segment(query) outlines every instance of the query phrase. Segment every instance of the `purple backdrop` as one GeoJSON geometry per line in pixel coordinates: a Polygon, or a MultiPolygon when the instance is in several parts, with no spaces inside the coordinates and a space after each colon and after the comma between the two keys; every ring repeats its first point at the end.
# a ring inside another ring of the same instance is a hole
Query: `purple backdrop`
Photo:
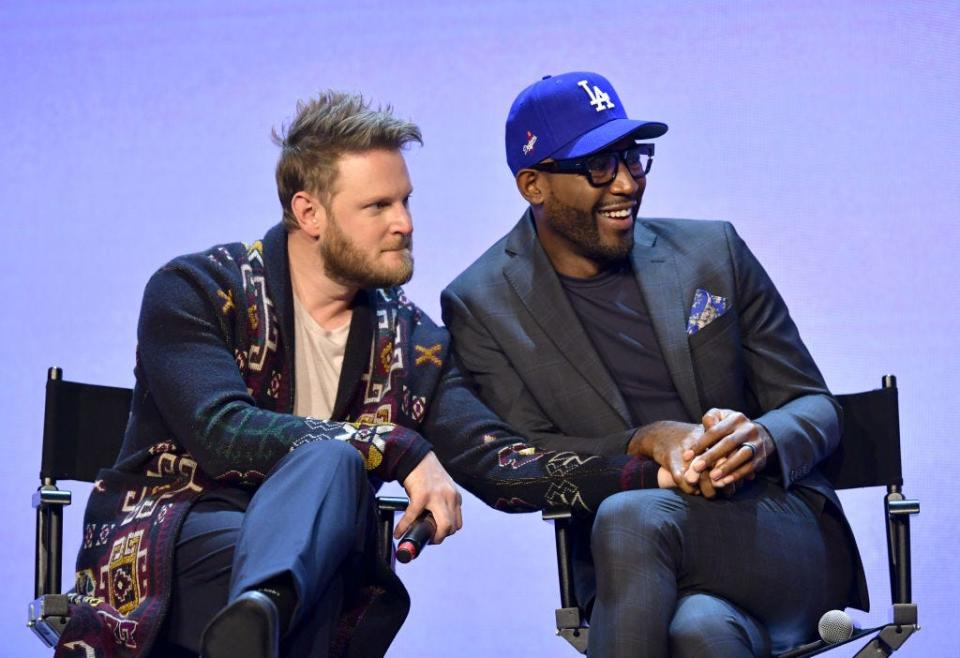
{"type": "MultiPolygon", "coordinates": [[[[502,130],[507,108],[518,90],[545,73],[594,68],[611,78],[632,115],[669,122],[649,183],[642,214],[731,219],[769,269],[833,390],[843,392],[876,386],[885,371],[900,376],[907,493],[923,499],[924,513],[914,520],[914,591],[925,630],[907,644],[902,655],[947,656],[960,571],[949,553],[959,521],[953,480],[959,465],[949,413],[960,359],[951,338],[960,319],[950,275],[957,246],[960,59],[956,2],[688,2],[555,3],[547,0],[479,3],[299,2],[210,1],[189,3],[89,1],[83,3],[7,2],[0,5],[0,200],[12,263],[0,270],[14,332],[2,348],[10,377],[2,403],[4,457],[0,462],[0,504],[5,521],[1,546],[3,656],[48,656],[23,623],[32,592],[33,513],[28,502],[38,471],[45,368],[60,364],[69,379],[131,385],[135,326],[142,288],[150,273],[171,256],[229,240],[258,238],[280,216],[271,174],[276,156],[269,129],[290,118],[296,101],[326,86],[361,91],[421,123],[427,145],[408,154],[415,190],[417,274],[407,292],[437,319],[440,288],[513,224],[523,208],[503,159],[502,130]]],[[[552,532],[534,515],[512,517],[492,512],[468,496],[464,532],[401,571],[415,600],[391,656],[571,656],[551,633],[556,595],[552,532]]],[[[844,495],[869,571],[875,611],[860,618],[883,622],[889,615],[879,490],[844,495]]],[[[67,575],[77,546],[86,488],[78,485],[67,528],[67,575]]]]}

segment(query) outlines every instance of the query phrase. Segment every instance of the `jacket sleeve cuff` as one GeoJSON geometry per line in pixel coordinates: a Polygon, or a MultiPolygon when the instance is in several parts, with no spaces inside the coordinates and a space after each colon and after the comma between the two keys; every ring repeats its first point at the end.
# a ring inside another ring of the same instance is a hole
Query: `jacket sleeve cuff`
{"type": "Polygon", "coordinates": [[[629,458],[623,467],[621,474],[621,489],[625,491],[630,490],[640,489],[659,488],[657,476],[659,469],[659,463],[644,457],[635,456],[629,458]]]}
{"type": "Polygon", "coordinates": [[[384,465],[388,466],[383,474],[377,473],[386,481],[395,480],[402,483],[411,472],[433,448],[431,444],[418,433],[407,428],[396,426],[392,432],[387,444],[384,465]]]}
{"type": "MultiPolygon", "coordinates": [[[[808,473],[810,468],[804,469],[791,466],[788,451],[784,449],[778,438],[782,436],[791,429],[790,424],[780,422],[776,410],[759,417],[755,422],[765,428],[770,436],[776,449],[776,462],[784,489],[788,489],[795,481],[808,473]]],[[[769,471],[775,468],[772,463],[768,462],[769,471]]]]}

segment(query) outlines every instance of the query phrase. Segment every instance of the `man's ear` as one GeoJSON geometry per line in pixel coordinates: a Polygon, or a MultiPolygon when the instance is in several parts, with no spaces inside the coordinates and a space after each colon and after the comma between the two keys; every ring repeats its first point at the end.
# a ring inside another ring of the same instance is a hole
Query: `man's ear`
{"type": "Polygon", "coordinates": [[[547,179],[540,172],[530,169],[522,169],[516,176],[516,184],[519,191],[526,201],[533,206],[543,205],[547,184],[547,179]]]}
{"type": "Polygon", "coordinates": [[[301,230],[311,237],[315,239],[322,235],[326,228],[327,216],[326,209],[317,197],[304,191],[300,191],[295,194],[291,200],[291,208],[301,230]]]}

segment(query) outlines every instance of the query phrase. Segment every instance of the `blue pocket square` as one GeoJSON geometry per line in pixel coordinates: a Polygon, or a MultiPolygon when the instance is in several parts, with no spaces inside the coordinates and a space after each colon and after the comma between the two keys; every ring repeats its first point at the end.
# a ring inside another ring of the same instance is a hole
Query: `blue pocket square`
{"type": "Polygon", "coordinates": [[[687,327],[687,335],[693,335],[724,314],[727,309],[727,299],[720,296],[714,295],[703,289],[697,289],[695,293],[693,303],[691,307],[687,327]]]}

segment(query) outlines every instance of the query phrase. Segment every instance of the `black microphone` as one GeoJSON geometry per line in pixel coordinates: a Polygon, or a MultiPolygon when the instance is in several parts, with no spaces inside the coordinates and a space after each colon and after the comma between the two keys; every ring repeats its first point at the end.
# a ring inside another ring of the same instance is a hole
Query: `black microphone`
{"type": "Polygon", "coordinates": [[[405,564],[416,558],[424,547],[428,545],[436,529],[436,524],[430,511],[424,511],[410,526],[400,538],[396,553],[396,557],[398,561],[405,564]]]}

